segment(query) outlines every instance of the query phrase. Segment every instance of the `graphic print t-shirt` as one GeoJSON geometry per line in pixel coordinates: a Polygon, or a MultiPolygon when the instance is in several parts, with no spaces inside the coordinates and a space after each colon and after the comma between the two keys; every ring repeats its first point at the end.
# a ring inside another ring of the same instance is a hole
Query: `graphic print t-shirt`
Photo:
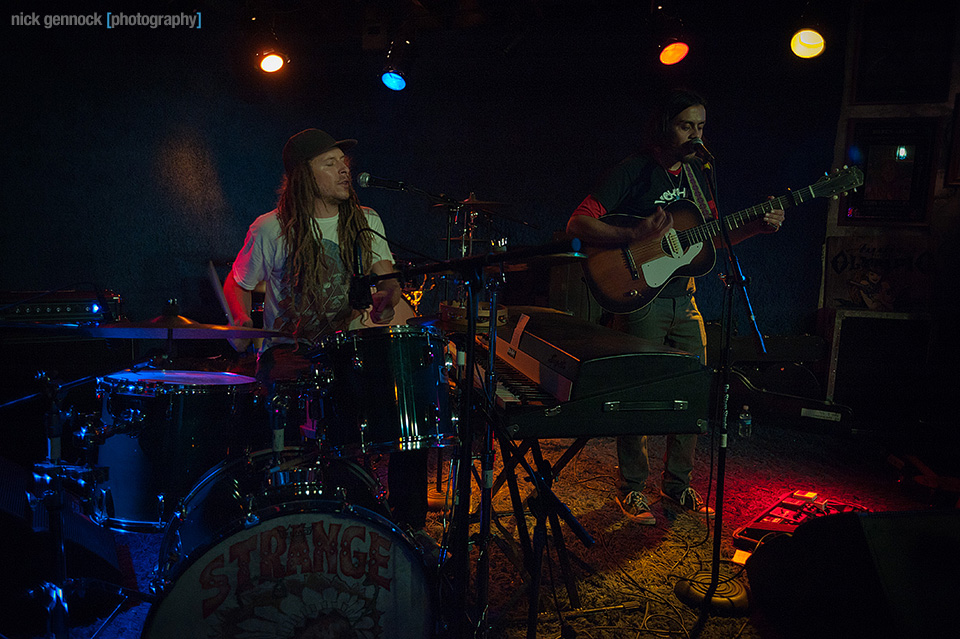
{"type": "MultiPolygon", "coordinates": [[[[289,332],[295,328],[297,319],[293,312],[295,298],[287,271],[287,250],[280,233],[280,226],[276,210],[257,218],[249,228],[245,242],[233,266],[232,275],[242,288],[252,291],[260,281],[266,282],[264,306],[264,327],[289,332]]],[[[300,320],[300,336],[311,341],[321,335],[347,329],[354,314],[348,298],[351,268],[340,254],[337,228],[339,216],[328,218],[314,218],[314,230],[321,239],[328,270],[320,294],[320,307],[313,309],[300,320]]],[[[377,234],[384,234],[382,221],[376,211],[363,207],[368,226],[375,232],[371,234],[373,258],[371,264],[383,260],[393,261],[387,242],[377,234]]],[[[280,343],[288,343],[293,340],[282,338],[264,339],[263,348],[280,343]]]]}

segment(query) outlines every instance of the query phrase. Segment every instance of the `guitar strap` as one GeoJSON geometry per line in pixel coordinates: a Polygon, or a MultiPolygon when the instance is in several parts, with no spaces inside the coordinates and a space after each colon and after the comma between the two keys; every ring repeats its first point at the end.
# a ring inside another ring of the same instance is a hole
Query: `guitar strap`
{"type": "Polygon", "coordinates": [[[682,169],[691,187],[695,203],[700,210],[702,215],[705,220],[713,220],[714,216],[712,211],[709,206],[708,201],[698,180],[690,164],[684,162],[682,169]]]}

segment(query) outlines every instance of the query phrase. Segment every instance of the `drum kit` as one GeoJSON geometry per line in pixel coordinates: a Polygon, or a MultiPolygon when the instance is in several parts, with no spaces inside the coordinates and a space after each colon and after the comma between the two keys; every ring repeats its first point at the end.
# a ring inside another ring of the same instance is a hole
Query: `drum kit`
{"type": "MultiPolygon", "coordinates": [[[[324,337],[311,351],[312,368],[299,378],[266,389],[255,378],[233,372],[171,369],[147,364],[94,378],[100,413],[70,419],[83,424],[73,432],[81,458],[78,464],[65,464],[55,452],[41,466],[58,494],[50,509],[71,498],[94,523],[107,529],[163,535],[151,593],[125,593],[152,603],[143,631],[144,637],[193,636],[244,636],[250,627],[268,628],[282,612],[285,621],[306,628],[371,628],[403,628],[403,637],[427,637],[435,635],[433,597],[436,566],[408,532],[394,522],[370,460],[388,454],[458,446],[445,333],[433,326],[398,325],[363,328],[324,337]]],[[[80,335],[118,339],[219,339],[279,336],[278,331],[202,324],[175,315],[137,323],[126,321],[76,327],[80,335]]],[[[57,451],[69,428],[49,430],[50,451],[57,451]]],[[[47,425],[72,412],[51,404],[47,425]]],[[[61,395],[59,386],[44,392],[49,398],[61,395]]]]}
{"type": "MultiPolygon", "coordinates": [[[[100,414],[88,415],[74,434],[84,458],[72,467],[59,458],[63,419],[71,412],[60,407],[61,387],[53,385],[43,392],[49,400],[45,426],[51,453],[42,468],[52,479],[46,501],[53,516],[76,484],[86,487],[74,496],[92,521],[106,529],[162,534],[151,593],[123,591],[125,596],[152,603],[142,636],[335,636],[339,629],[352,629],[354,636],[433,637],[443,625],[456,637],[458,622],[443,622],[439,609],[467,606],[467,583],[442,588],[444,551],[449,547],[458,562],[447,578],[466,582],[470,512],[455,513],[439,559],[431,559],[410,533],[393,522],[380,485],[367,460],[378,455],[450,448],[459,467],[448,482],[457,502],[469,505],[473,466],[471,447],[474,435],[459,416],[470,407],[473,376],[461,373],[474,369],[473,346],[479,307],[476,286],[469,287],[455,317],[411,318],[407,324],[361,328],[324,337],[310,350],[311,370],[297,380],[265,388],[252,377],[228,371],[176,370],[146,364],[94,378],[100,414]],[[451,331],[463,333],[461,361],[451,359],[451,331]]],[[[198,323],[174,313],[146,321],[76,325],[72,330],[81,337],[165,341],[257,338],[279,336],[275,330],[198,323]]],[[[463,281],[482,281],[484,269],[496,270],[540,256],[579,250],[577,241],[515,251],[500,251],[407,269],[399,274],[405,280],[436,273],[459,273],[463,281]]],[[[58,628],[66,629],[66,603],[54,601],[49,608],[58,628]]],[[[486,309],[499,308],[494,293],[486,309]]]]}

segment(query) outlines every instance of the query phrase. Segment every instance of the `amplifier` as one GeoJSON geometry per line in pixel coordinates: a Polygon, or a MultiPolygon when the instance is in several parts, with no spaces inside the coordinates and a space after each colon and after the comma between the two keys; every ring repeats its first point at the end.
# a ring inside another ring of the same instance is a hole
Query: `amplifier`
{"type": "Polygon", "coordinates": [[[0,321],[58,323],[87,322],[102,321],[107,317],[120,318],[121,306],[121,299],[119,295],[108,290],[103,291],[102,303],[94,291],[59,290],[61,291],[8,291],[0,292],[0,321]],[[104,302],[108,308],[102,308],[104,302]]]}

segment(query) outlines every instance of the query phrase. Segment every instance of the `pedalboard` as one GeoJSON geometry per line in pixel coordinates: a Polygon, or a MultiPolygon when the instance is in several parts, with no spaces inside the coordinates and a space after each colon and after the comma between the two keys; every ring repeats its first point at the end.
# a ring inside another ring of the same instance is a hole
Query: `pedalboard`
{"type": "Polygon", "coordinates": [[[733,534],[734,548],[752,553],[763,542],[776,535],[793,532],[800,524],[815,518],[833,514],[852,512],[866,512],[865,508],[855,505],[842,503],[822,497],[813,491],[796,490],[782,496],[779,501],[751,522],[737,529],[733,534]]]}

